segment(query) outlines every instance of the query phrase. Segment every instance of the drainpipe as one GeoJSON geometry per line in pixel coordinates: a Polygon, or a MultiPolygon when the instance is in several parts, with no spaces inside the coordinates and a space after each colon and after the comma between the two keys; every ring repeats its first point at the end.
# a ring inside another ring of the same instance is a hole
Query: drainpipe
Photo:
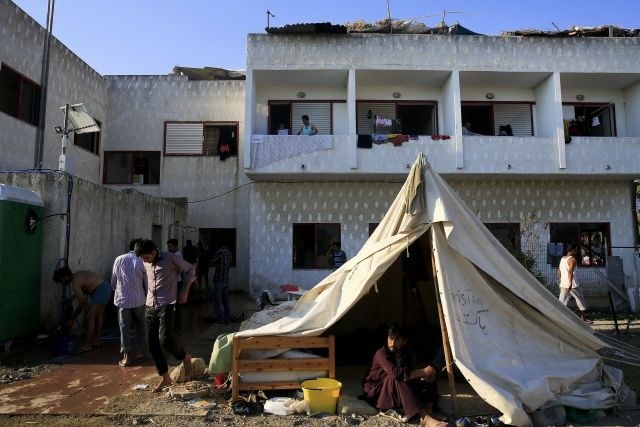
{"type": "Polygon", "coordinates": [[[71,201],[73,189],[73,179],[72,175],[67,172],[67,199],[66,220],[65,245],[64,256],[65,262],[68,267],[69,263],[69,255],[70,235],[70,231],[71,201]]]}
{"type": "Polygon", "coordinates": [[[41,73],[41,93],[39,109],[38,127],[36,133],[36,140],[34,156],[34,169],[38,169],[42,168],[43,157],[44,135],[45,122],[49,72],[50,54],[50,47],[52,35],[52,29],[54,13],[55,0],[48,0],[47,22],[43,49],[43,53],[41,73]]]}

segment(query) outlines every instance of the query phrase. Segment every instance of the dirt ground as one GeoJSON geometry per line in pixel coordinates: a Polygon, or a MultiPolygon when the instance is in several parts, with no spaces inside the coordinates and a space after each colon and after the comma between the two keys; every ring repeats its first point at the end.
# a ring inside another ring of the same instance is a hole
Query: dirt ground
{"type": "MultiPolygon", "coordinates": [[[[102,409],[91,415],[0,415],[0,425],[92,426],[133,425],[212,426],[282,427],[295,426],[328,426],[332,427],[357,425],[368,426],[393,426],[402,424],[390,418],[378,415],[364,416],[351,413],[333,416],[319,415],[312,417],[301,415],[280,416],[261,414],[252,416],[234,415],[229,404],[224,396],[206,397],[213,407],[206,409],[196,408],[188,403],[171,397],[166,393],[153,394],[148,391],[131,390],[116,398],[102,409]]],[[[0,382],[18,381],[35,377],[58,366],[54,364],[44,364],[32,366],[25,360],[25,366],[12,368],[0,367],[0,382]]],[[[600,410],[598,422],[591,424],[601,426],[623,426],[640,425],[640,410],[621,412],[615,410],[607,414],[600,410]]],[[[620,332],[616,337],[623,342],[640,347],[640,321],[628,321],[620,321],[620,332]]],[[[640,389],[640,368],[628,366],[616,365],[624,370],[626,384],[636,391],[640,389]]],[[[191,348],[195,355],[209,355],[211,350],[210,343],[206,340],[195,340],[191,348]]],[[[609,335],[615,335],[613,322],[602,320],[593,325],[597,330],[609,335]]],[[[156,376],[148,376],[148,383],[153,384],[156,380],[156,376]]]]}

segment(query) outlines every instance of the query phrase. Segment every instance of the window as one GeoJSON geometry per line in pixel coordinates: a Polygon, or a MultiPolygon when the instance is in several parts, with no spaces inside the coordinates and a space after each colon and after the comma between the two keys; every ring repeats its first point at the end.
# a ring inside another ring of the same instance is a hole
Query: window
{"type": "Polygon", "coordinates": [[[168,156],[174,155],[179,156],[189,155],[194,156],[220,156],[225,158],[229,156],[236,156],[238,152],[238,122],[165,122],[165,138],[164,153],[168,156]],[[228,151],[224,149],[224,145],[228,147],[228,151]]]}
{"type": "Polygon", "coordinates": [[[376,133],[380,134],[397,133],[401,133],[409,135],[430,135],[437,134],[437,111],[435,102],[379,102],[359,101],[356,106],[357,132],[360,135],[364,135],[376,133]],[[392,126],[380,126],[376,125],[376,117],[391,120],[392,126]]]}
{"type": "Polygon", "coordinates": [[[232,261],[231,266],[236,267],[236,228],[199,228],[199,239],[209,245],[212,255],[214,254],[216,250],[225,245],[232,253],[232,261]]]}
{"type": "Polygon", "coordinates": [[[323,223],[321,224],[293,224],[293,269],[325,269],[332,268],[327,261],[327,254],[330,249],[333,242],[340,241],[340,223],[323,223]]]}
{"type": "MultiPolygon", "coordinates": [[[[88,133],[80,134],[75,134],[74,139],[74,144],[94,154],[99,155],[99,148],[100,136],[101,132],[92,132],[88,133]]],[[[94,119],[101,130],[102,128],[102,123],[98,120],[94,119]]]]}
{"type": "Polygon", "coordinates": [[[520,248],[520,226],[516,223],[486,223],[484,224],[491,233],[510,253],[515,254],[520,248]]]}
{"type": "Polygon", "coordinates": [[[508,127],[514,136],[534,136],[533,126],[532,103],[524,102],[517,103],[481,102],[461,102],[461,116],[463,124],[470,123],[472,132],[482,135],[500,135],[500,130],[508,127]]]}
{"type": "Polygon", "coordinates": [[[610,232],[608,223],[552,223],[550,226],[550,243],[563,243],[565,249],[570,246],[575,248],[578,265],[583,266],[604,266],[606,262],[606,258],[610,253],[610,232]]]}
{"type": "Polygon", "coordinates": [[[314,124],[318,130],[318,134],[325,135],[331,135],[333,131],[332,126],[332,102],[301,102],[279,101],[269,101],[269,126],[268,133],[274,135],[278,134],[279,125],[284,125],[285,129],[290,129],[289,134],[296,135],[302,126],[301,115],[308,115],[310,119],[310,123],[314,124]]]}
{"type": "Polygon", "coordinates": [[[595,103],[591,104],[585,103],[577,104],[563,104],[563,117],[569,136],[598,136],[603,137],[616,136],[614,103],[595,103]]]}
{"type": "Polygon", "coordinates": [[[6,66],[2,64],[0,70],[0,111],[36,126],[39,124],[39,113],[41,89],[39,85],[30,80],[6,66]]]}
{"type": "Polygon", "coordinates": [[[110,184],[139,185],[144,184],[159,184],[160,180],[160,152],[110,152],[104,151],[104,168],[103,184],[110,184]]]}
{"type": "Polygon", "coordinates": [[[370,237],[377,228],[379,224],[380,223],[369,223],[368,226],[368,228],[369,235],[370,237]]]}

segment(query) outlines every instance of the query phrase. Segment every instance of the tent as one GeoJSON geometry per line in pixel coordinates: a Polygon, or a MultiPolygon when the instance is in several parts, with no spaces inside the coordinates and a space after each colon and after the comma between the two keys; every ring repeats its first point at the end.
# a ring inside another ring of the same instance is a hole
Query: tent
{"type": "MultiPolygon", "coordinates": [[[[421,242],[426,255],[422,259],[433,272],[433,295],[440,300],[445,330],[453,361],[475,391],[488,403],[503,413],[502,422],[512,425],[531,425],[530,412],[559,404],[585,409],[613,407],[619,403],[622,384],[622,371],[604,365],[599,351],[611,348],[528,272],[491,234],[438,174],[431,169],[422,154],[413,165],[406,181],[383,219],[358,254],[307,292],[285,316],[267,324],[238,332],[237,336],[315,336],[331,332],[340,324],[348,328],[355,323],[380,318],[376,308],[361,309],[363,301],[375,299],[388,272],[397,266],[399,257],[415,242],[421,242]]],[[[377,309],[391,303],[384,297],[377,309]]]]}

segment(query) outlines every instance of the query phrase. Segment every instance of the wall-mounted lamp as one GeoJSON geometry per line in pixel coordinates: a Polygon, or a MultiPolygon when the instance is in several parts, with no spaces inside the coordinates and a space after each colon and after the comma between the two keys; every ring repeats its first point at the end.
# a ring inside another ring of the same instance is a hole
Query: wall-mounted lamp
{"type": "Polygon", "coordinates": [[[306,97],[306,93],[302,91],[298,91],[300,92],[297,92],[296,96],[298,97],[296,98],[304,98],[306,97]]]}
{"type": "Polygon", "coordinates": [[[393,98],[397,98],[396,99],[401,97],[401,93],[399,92],[393,92],[392,94],[393,98]]]}
{"type": "Polygon", "coordinates": [[[494,99],[495,95],[492,93],[488,93],[484,96],[486,96],[486,99],[494,99]]]}
{"type": "Polygon", "coordinates": [[[579,101],[583,101],[585,97],[584,96],[583,94],[578,94],[577,93],[576,98],[579,101]]]}

